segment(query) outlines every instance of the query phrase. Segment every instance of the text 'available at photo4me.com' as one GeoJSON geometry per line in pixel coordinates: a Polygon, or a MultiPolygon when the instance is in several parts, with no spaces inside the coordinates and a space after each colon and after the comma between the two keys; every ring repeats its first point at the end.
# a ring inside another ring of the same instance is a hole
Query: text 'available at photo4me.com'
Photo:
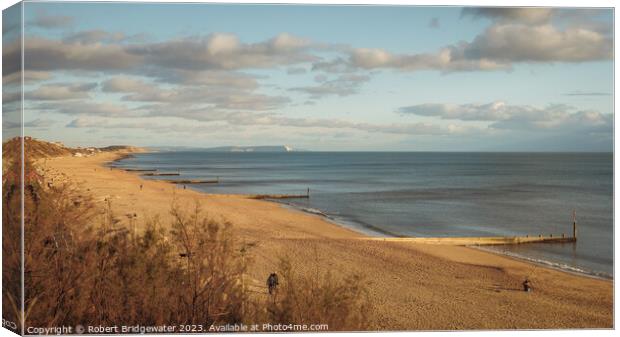
{"type": "MultiPolygon", "coordinates": [[[[94,325],[61,326],[45,327],[27,327],[25,332],[29,335],[57,335],[80,334],[130,334],[161,333],[165,334],[180,333],[186,334],[191,333],[235,332],[306,332],[329,331],[329,324],[288,324],[276,323],[246,324],[241,323],[239,324],[213,324],[209,325],[195,324],[161,325],[150,326],[140,325],[94,325]]],[[[2,323],[6,328],[17,327],[15,324],[7,321],[2,323]]]]}

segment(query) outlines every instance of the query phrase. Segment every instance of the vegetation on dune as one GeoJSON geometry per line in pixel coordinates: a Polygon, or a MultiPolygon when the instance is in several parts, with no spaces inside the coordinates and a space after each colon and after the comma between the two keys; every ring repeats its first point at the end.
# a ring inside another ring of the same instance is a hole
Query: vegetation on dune
{"type": "MultiPolygon", "coordinates": [[[[24,252],[25,316],[26,326],[40,327],[83,324],[87,325],[130,325],[201,324],[207,327],[212,324],[240,323],[329,324],[329,330],[361,330],[369,326],[365,317],[369,303],[361,280],[354,277],[341,279],[319,272],[308,275],[296,273],[286,259],[280,264],[282,284],[276,296],[247,294],[242,283],[249,259],[242,255],[246,250],[234,240],[230,223],[213,220],[202,212],[198,204],[189,212],[174,201],[171,208],[172,222],[164,225],[157,217],[147,220],[142,231],[135,231],[133,222],[123,226],[115,217],[109,204],[101,209],[87,196],[82,195],[69,184],[43,186],[30,161],[26,160],[24,182],[24,252]]],[[[3,303],[4,317],[18,323],[21,315],[20,302],[20,184],[18,175],[5,172],[3,182],[3,303]]],[[[14,160],[7,169],[19,173],[19,161],[14,160]]]]}
{"type": "Polygon", "coordinates": [[[30,159],[34,159],[48,157],[71,155],[75,152],[71,149],[58,144],[41,141],[28,137],[21,138],[15,137],[3,143],[3,160],[9,160],[12,158],[17,158],[21,155],[22,139],[24,148],[30,159]]]}
{"type": "MultiPolygon", "coordinates": [[[[2,243],[3,257],[3,265],[2,272],[3,276],[2,293],[3,299],[2,303],[3,315],[4,320],[12,323],[3,326],[16,330],[16,325],[20,322],[21,298],[21,239],[21,173],[20,156],[16,155],[20,151],[14,151],[13,155],[7,155],[6,151],[3,154],[2,219],[2,229],[3,239],[2,243]]],[[[3,143],[3,151],[6,149],[3,143]]]]}
{"type": "Polygon", "coordinates": [[[372,311],[365,281],[357,275],[351,275],[342,279],[337,278],[329,271],[322,271],[319,265],[319,261],[315,261],[310,271],[303,273],[292,266],[290,258],[284,257],[280,259],[279,269],[283,281],[275,297],[267,298],[266,310],[262,313],[267,321],[285,324],[292,322],[309,325],[318,323],[327,324],[332,331],[337,330],[359,331],[368,329],[372,324],[369,315],[372,311]]]}
{"type": "Polygon", "coordinates": [[[20,157],[23,142],[24,150],[29,159],[33,160],[43,158],[77,155],[88,155],[99,152],[106,152],[119,151],[134,152],[141,151],[141,148],[129,146],[121,145],[110,146],[98,148],[74,148],[66,146],[61,143],[48,142],[30,137],[16,137],[3,142],[2,147],[3,161],[10,161],[20,157]]]}

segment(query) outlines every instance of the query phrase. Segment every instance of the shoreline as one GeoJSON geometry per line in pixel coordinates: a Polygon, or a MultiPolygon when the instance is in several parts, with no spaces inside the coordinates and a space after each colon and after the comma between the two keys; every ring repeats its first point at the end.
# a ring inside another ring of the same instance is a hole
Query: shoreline
{"type": "Polygon", "coordinates": [[[483,246],[465,246],[471,249],[475,249],[519,261],[532,264],[540,267],[562,272],[571,275],[590,278],[605,281],[614,282],[614,276],[606,273],[582,270],[576,267],[569,266],[563,267],[557,263],[550,261],[531,258],[519,254],[503,252],[487,248],[483,246]]]}
{"type": "MultiPolygon", "coordinates": [[[[348,229],[367,237],[375,237],[378,235],[385,235],[381,237],[403,237],[387,231],[384,231],[373,226],[366,226],[362,224],[356,226],[354,221],[346,221],[346,219],[338,219],[325,213],[321,210],[317,209],[311,209],[298,206],[294,204],[272,199],[262,199],[265,201],[277,204],[287,209],[305,214],[315,215],[336,226],[348,229]],[[344,222],[349,222],[354,225],[348,225],[344,222]],[[365,229],[369,232],[363,230],[365,229]]],[[[240,194],[238,195],[245,196],[240,194]]]]}
{"type": "Polygon", "coordinates": [[[118,169],[111,169],[105,164],[119,158],[123,153],[108,153],[85,158],[61,157],[47,159],[46,166],[58,174],[64,174],[98,201],[111,199],[115,213],[121,215],[131,212],[137,213],[140,220],[157,215],[166,223],[171,198],[176,198],[186,206],[191,206],[193,200],[199,200],[211,217],[230,221],[239,237],[254,243],[254,263],[247,274],[253,284],[262,285],[264,276],[277,268],[277,257],[287,256],[295,268],[306,271],[314,263],[319,263],[316,268],[331,270],[338,276],[358,274],[368,280],[368,291],[373,303],[373,315],[378,322],[377,329],[386,331],[409,330],[584,328],[613,328],[613,281],[574,274],[518,260],[496,252],[488,252],[470,247],[356,240],[368,236],[331,222],[319,215],[289,209],[280,203],[263,200],[254,200],[235,195],[211,195],[191,189],[184,190],[166,182],[142,178],[138,175],[118,169]],[[525,276],[533,280],[534,292],[530,294],[522,292],[519,287],[525,276]]]}
{"type": "MultiPolygon", "coordinates": [[[[590,271],[567,265],[563,265],[559,262],[554,262],[549,260],[537,259],[519,254],[496,250],[480,245],[464,245],[463,247],[474,249],[523,262],[528,263],[573,275],[587,277],[602,280],[614,281],[614,275],[602,272],[590,271]]],[[[326,221],[338,226],[353,230],[363,235],[374,237],[371,233],[364,231],[353,226],[348,226],[324,213],[317,213],[309,212],[302,208],[299,208],[294,205],[283,203],[276,200],[265,199],[267,201],[280,204],[295,211],[311,214],[315,214],[326,219],[326,221]]],[[[386,231],[384,232],[377,232],[378,235],[384,234],[391,238],[397,238],[402,237],[386,231]]],[[[527,245],[529,243],[522,243],[527,245]]]]}
{"type": "MultiPolygon", "coordinates": [[[[482,245],[462,245],[462,247],[479,250],[488,253],[518,261],[535,265],[544,268],[566,273],[572,275],[591,278],[601,280],[613,281],[615,276],[602,272],[590,271],[567,265],[561,266],[559,262],[532,258],[519,254],[500,251],[488,248],[482,245]]],[[[285,203],[277,200],[263,199],[265,201],[278,204],[288,209],[306,214],[315,215],[324,219],[328,222],[340,227],[352,230],[364,236],[371,237],[376,237],[372,233],[363,231],[363,230],[354,226],[349,226],[326,214],[317,209],[318,213],[312,212],[292,204],[285,203]]],[[[383,234],[390,238],[398,238],[402,237],[386,231],[384,232],[377,232],[376,235],[383,234]]],[[[245,196],[244,194],[236,194],[234,195],[245,196]]],[[[224,195],[222,194],[210,194],[212,195],[224,195]]],[[[204,192],[198,191],[200,193],[209,194],[204,192]]],[[[527,245],[529,243],[523,243],[527,245]]]]}
{"type": "MultiPolygon", "coordinates": [[[[260,199],[262,200],[282,207],[289,210],[316,216],[337,227],[353,231],[360,235],[371,237],[401,238],[405,236],[383,230],[371,225],[361,224],[354,221],[347,221],[347,219],[339,219],[332,216],[319,209],[312,209],[281,200],[266,198],[260,199]]],[[[588,270],[549,260],[535,258],[524,255],[491,249],[476,245],[463,245],[463,247],[474,249],[523,262],[573,275],[588,277],[603,280],[609,280],[613,281],[615,275],[604,272],[599,272],[592,270],[588,270]]],[[[210,193],[188,186],[190,190],[206,195],[217,196],[230,196],[232,195],[244,198],[250,198],[252,194],[228,194],[210,193]]],[[[126,154],[119,157],[104,164],[105,167],[112,167],[110,164],[124,160],[133,156],[132,154],[126,154]]],[[[166,182],[165,180],[155,179],[145,179],[141,176],[138,177],[143,180],[152,180],[166,182]]],[[[150,153],[155,151],[144,151],[143,153],[150,153]]],[[[113,168],[123,170],[117,167],[113,168]]]]}

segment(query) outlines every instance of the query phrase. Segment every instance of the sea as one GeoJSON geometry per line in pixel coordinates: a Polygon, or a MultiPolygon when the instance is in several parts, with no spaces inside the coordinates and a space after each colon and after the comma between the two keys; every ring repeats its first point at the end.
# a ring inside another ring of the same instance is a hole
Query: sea
{"type": "Polygon", "coordinates": [[[306,194],[309,188],[310,198],[277,200],[289,207],[319,215],[335,223],[370,235],[390,237],[425,237],[559,235],[572,235],[573,210],[576,214],[578,237],[577,243],[530,244],[486,247],[492,250],[547,266],[607,278],[613,278],[613,153],[491,153],[401,152],[214,152],[202,150],[180,151],[164,151],[136,154],[113,164],[119,168],[156,169],[162,172],[180,172],[180,176],[148,177],[144,179],[220,179],[220,184],[193,184],[186,187],[206,193],[227,194],[306,194]]]}

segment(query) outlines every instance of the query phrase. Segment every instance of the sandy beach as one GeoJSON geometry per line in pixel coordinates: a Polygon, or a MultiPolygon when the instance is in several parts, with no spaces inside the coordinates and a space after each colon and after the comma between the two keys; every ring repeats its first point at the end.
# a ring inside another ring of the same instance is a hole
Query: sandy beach
{"type": "Polygon", "coordinates": [[[170,205],[174,197],[182,207],[192,208],[197,199],[205,212],[214,218],[231,222],[240,240],[252,245],[251,254],[254,260],[249,273],[255,288],[259,292],[269,272],[277,270],[278,257],[288,255],[296,268],[305,269],[320,267],[342,275],[357,273],[366,278],[374,307],[373,318],[377,329],[388,330],[515,329],[574,328],[613,328],[613,282],[554,270],[506,257],[470,248],[458,246],[358,240],[364,235],[328,222],[322,217],[293,210],[273,202],[250,199],[245,196],[204,194],[165,182],[142,179],[138,174],[107,168],[105,164],[120,157],[122,153],[101,153],[90,157],[60,157],[44,159],[40,163],[44,175],[57,181],[68,180],[76,184],[83,193],[90,195],[103,207],[106,200],[110,200],[114,213],[119,220],[125,222],[135,214],[137,226],[141,226],[147,219],[157,216],[165,223],[169,216],[170,205]],[[521,283],[526,277],[531,280],[534,291],[530,293],[521,291],[521,283]]]}

